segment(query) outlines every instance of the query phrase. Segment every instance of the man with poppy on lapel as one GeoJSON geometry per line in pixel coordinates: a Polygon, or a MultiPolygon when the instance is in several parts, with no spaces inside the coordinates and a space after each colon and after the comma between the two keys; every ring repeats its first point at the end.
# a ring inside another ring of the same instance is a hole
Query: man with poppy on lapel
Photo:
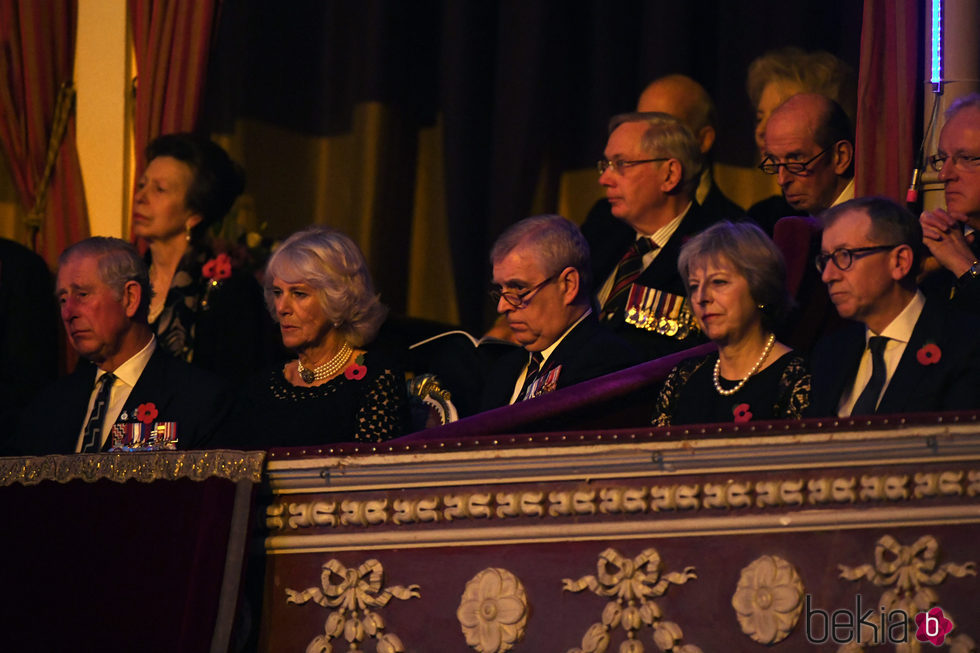
{"type": "Polygon", "coordinates": [[[980,344],[967,316],[954,312],[941,302],[926,299],[915,283],[921,242],[920,224],[908,210],[889,199],[872,197],[847,201],[824,212],[821,252],[815,260],[831,299],[841,317],[854,321],[820,341],[814,349],[811,362],[812,379],[811,414],[844,416],[974,409],[980,407],[980,344]]]}
{"type": "Polygon", "coordinates": [[[24,413],[14,445],[14,453],[35,455],[101,452],[112,446],[114,432],[117,439],[136,446],[155,443],[157,447],[186,449],[201,448],[211,443],[232,402],[222,380],[175,358],[159,346],[146,320],[151,293],[147,266],[131,244],[116,238],[92,237],[67,248],[60,257],[56,291],[64,326],[72,346],[82,358],[73,373],[44,390],[24,413]]]}

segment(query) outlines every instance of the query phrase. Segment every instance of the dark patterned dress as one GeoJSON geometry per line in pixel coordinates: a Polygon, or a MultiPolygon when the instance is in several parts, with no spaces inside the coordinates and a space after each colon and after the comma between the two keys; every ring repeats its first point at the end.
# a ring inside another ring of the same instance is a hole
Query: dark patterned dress
{"type": "MultiPolygon", "coordinates": [[[[699,423],[741,422],[780,419],[800,419],[809,404],[811,377],[803,358],[791,350],[750,378],[738,392],[729,396],[721,396],[714,387],[713,373],[718,354],[714,353],[702,358],[683,361],[670,372],[657,399],[652,424],[658,426],[699,423]]],[[[720,378],[720,385],[727,390],[735,387],[738,382],[720,378]]]]}
{"type": "Polygon", "coordinates": [[[237,433],[228,434],[237,446],[261,448],[320,445],[344,442],[379,442],[405,434],[409,421],[404,374],[381,353],[369,352],[360,356],[339,375],[320,385],[311,387],[294,386],[285,379],[282,367],[278,367],[254,377],[244,390],[235,419],[237,433]]]}
{"type": "Polygon", "coordinates": [[[263,368],[275,357],[278,338],[271,319],[265,307],[261,289],[255,279],[243,271],[232,269],[230,277],[218,280],[213,284],[203,273],[204,268],[214,257],[207,248],[190,246],[179,263],[160,314],[150,323],[160,345],[179,358],[233,380],[239,380],[263,368]]]}

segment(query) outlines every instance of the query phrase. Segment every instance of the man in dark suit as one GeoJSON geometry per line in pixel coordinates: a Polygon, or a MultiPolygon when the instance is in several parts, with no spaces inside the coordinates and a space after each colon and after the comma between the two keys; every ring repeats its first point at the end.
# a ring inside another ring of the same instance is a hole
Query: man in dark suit
{"type": "Polygon", "coordinates": [[[71,344],[83,359],[73,373],[46,389],[24,413],[14,449],[20,453],[32,455],[104,451],[112,444],[114,431],[128,445],[131,438],[142,436],[142,445],[154,444],[159,448],[172,448],[173,440],[181,449],[202,448],[212,439],[229,408],[230,399],[221,380],[172,357],[158,345],[147,322],[151,291],[147,266],[132,245],[116,238],[94,237],[73,245],[60,256],[56,287],[62,319],[71,344]]]}
{"type": "Polygon", "coordinates": [[[974,93],[956,100],[946,112],[946,122],[940,134],[938,152],[928,160],[944,185],[946,207],[923,212],[920,217],[924,243],[942,268],[928,276],[924,283],[929,295],[931,290],[938,299],[949,300],[957,308],[980,313],[980,239],[977,232],[980,227],[980,93],[974,93]]]}
{"type": "Polygon", "coordinates": [[[20,413],[42,387],[51,382],[57,375],[57,354],[58,334],[57,309],[54,301],[52,276],[44,260],[40,256],[18,243],[0,237],[0,451],[7,438],[12,437],[17,427],[20,413]]]}
{"type": "Polygon", "coordinates": [[[909,211],[889,199],[872,197],[847,201],[823,213],[822,249],[817,261],[832,301],[843,318],[855,321],[818,343],[812,355],[813,392],[810,405],[814,415],[857,415],[967,409],[980,408],[980,342],[967,316],[949,311],[943,303],[926,299],[915,283],[917,249],[922,239],[918,221],[909,211]]]}
{"type": "Polygon", "coordinates": [[[494,363],[488,373],[481,404],[485,410],[525,400],[636,364],[640,358],[627,343],[600,327],[591,306],[591,279],[588,244],[576,226],[561,216],[543,215],[522,220],[507,230],[496,242],[491,252],[494,288],[490,294],[497,302],[497,310],[505,316],[514,338],[524,348],[507,354],[494,363]]]}
{"type": "Polygon", "coordinates": [[[701,168],[701,151],[695,136],[676,118],[660,113],[635,113],[614,117],[603,160],[599,162],[600,183],[605,189],[611,213],[618,221],[604,227],[587,221],[582,230],[590,244],[601,322],[636,346],[649,359],[657,358],[703,342],[685,298],[685,282],[677,272],[677,257],[683,241],[714,223],[714,218],[703,214],[693,199],[701,168]]]}

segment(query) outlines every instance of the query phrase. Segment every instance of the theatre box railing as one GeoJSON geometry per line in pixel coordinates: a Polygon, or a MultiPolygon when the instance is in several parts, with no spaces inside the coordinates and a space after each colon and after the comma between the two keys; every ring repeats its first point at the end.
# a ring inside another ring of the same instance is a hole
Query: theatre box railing
{"type": "Polygon", "coordinates": [[[0,459],[0,508],[5,522],[0,547],[0,652],[102,651],[106,652],[225,652],[232,641],[255,487],[261,480],[264,452],[217,451],[89,454],[0,459]]]}
{"type": "Polygon", "coordinates": [[[263,498],[266,565],[261,651],[495,652],[660,651],[676,652],[921,650],[915,633],[930,631],[951,651],[971,651],[980,635],[980,586],[975,572],[980,551],[980,422],[975,413],[670,428],[503,435],[271,451],[267,463],[268,495],[263,498]]]}

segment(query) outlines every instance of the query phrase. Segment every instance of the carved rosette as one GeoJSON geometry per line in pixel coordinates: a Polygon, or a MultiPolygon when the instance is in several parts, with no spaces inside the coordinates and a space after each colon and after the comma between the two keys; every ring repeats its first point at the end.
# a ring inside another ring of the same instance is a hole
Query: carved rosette
{"type": "Polygon", "coordinates": [[[486,568],[467,583],[457,611],[457,616],[468,645],[481,653],[502,653],[511,649],[524,635],[528,618],[528,605],[524,587],[518,578],[506,569],[496,568],[486,568]]]}
{"type": "Polygon", "coordinates": [[[681,585],[696,577],[694,567],[687,567],[681,572],[661,573],[661,558],[655,549],[647,549],[634,559],[623,558],[616,550],[610,548],[600,553],[595,576],[585,576],[576,581],[563,578],[563,589],[574,593],[587,589],[600,596],[613,598],[602,611],[601,621],[593,624],[584,635],[580,647],[571,649],[567,653],[600,653],[607,650],[612,632],[621,626],[626,632],[626,640],[621,643],[618,653],[643,653],[646,649],[638,637],[639,630],[644,626],[653,628],[653,642],[659,650],[668,653],[701,653],[699,648],[690,644],[682,644],[683,632],[678,624],[662,619],[662,611],[654,599],[664,595],[671,584],[681,585]]]}
{"type": "Polygon", "coordinates": [[[377,639],[376,653],[403,653],[404,647],[397,635],[384,632],[385,624],[380,614],[370,609],[384,606],[393,598],[404,600],[420,596],[419,585],[389,587],[381,590],[384,571],[380,562],[372,558],[356,568],[347,568],[334,558],[322,566],[321,588],[312,587],[302,591],[286,589],[287,603],[301,605],[311,600],[325,608],[338,608],[332,611],[325,622],[324,633],[313,639],[306,649],[307,653],[332,653],[333,647],[332,640],[343,638],[347,643],[347,652],[362,652],[361,644],[368,638],[377,639]]]}
{"type": "Polygon", "coordinates": [[[743,632],[755,641],[766,645],[778,643],[787,637],[797,623],[803,606],[804,586],[794,566],[788,562],[776,556],[765,555],[757,559],[743,569],[735,592],[732,598],[732,604],[743,632]]]}
{"type": "MultiPolygon", "coordinates": [[[[959,578],[976,575],[976,563],[972,561],[964,564],[949,562],[941,565],[937,564],[938,541],[931,535],[920,537],[912,546],[904,546],[890,535],[884,535],[876,544],[874,565],[867,564],[856,567],[839,565],[841,579],[852,580],[867,579],[876,586],[886,588],[879,600],[880,610],[868,620],[874,627],[863,627],[860,633],[860,642],[852,642],[842,645],[838,650],[842,653],[857,653],[864,650],[863,642],[876,645],[874,633],[883,633],[881,621],[882,612],[889,613],[894,610],[901,610],[911,617],[941,604],[938,594],[933,588],[942,584],[948,576],[959,578]]],[[[947,640],[951,651],[972,651],[975,645],[970,637],[964,634],[950,635],[947,640]]],[[[909,646],[903,650],[911,650],[915,638],[911,638],[909,646]]],[[[906,645],[898,644],[897,649],[906,645]]],[[[946,618],[953,620],[947,613],[946,618]]]]}

